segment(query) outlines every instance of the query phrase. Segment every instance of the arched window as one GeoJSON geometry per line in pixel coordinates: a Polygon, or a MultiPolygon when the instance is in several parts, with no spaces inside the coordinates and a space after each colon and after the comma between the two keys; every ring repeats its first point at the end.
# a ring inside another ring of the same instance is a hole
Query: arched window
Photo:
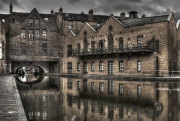
{"type": "Polygon", "coordinates": [[[123,38],[121,36],[119,39],[119,50],[122,51],[123,51],[123,38]]]}
{"type": "Polygon", "coordinates": [[[111,32],[112,32],[113,28],[112,26],[109,26],[108,31],[111,32]]]}
{"type": "Polygon", "coordinates": [[[87,44],[87,39],[86,36],[87,38],[87,33],[88,32],[84,31],[84,49],[87,49],[88,45],[87,44]]]}
{"type": "Polygon", "coordinates": [[[110,34],[108,37],[108,48],[113,48],[114,47],[113,36],[110,34]]]}

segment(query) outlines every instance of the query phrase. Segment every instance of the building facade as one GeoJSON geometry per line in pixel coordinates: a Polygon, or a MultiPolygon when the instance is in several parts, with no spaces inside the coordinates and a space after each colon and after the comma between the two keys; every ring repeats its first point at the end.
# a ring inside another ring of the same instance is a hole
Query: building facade
{"type": "Polygon", "coordinates": [[[16,73],[18,68],[23,67],[21,66],[35,65],[39,67],[43,68],[44,72],[57,72],[59,71],[58,66],[59,68],[59,50],[60,34],[58,28],[56,24],[56,16],[57,14],[53,12],[53,10],[48,14],[44,14],[40,13],[34,8],[30,13],[14,12],[13,11],[13,6],[14,5],[10,4],[10,13],[8,14],[0,14],[0,18],[4,21],[5,28],[6,30],[7,52],[7,62],[9,66],[9,72],[12,73],[16,73]]]}
{"type": "Polygon", "coordinates": [[[93,15],[93,11],[91,9],[87,15],[86,13],[86,18],[84,21],[84,14],[75,15],[67,14],[62,14],[60,21],[59,27],[65,28],[62,32],[65,36],[63,44],[63,59],[62,63],[63,67],[63,73],[93,74],[108,75],[131,75],[138,76],[136,75],[149,76],[168,76],[170,71],[177,71],[178,55],[178,43],[176,33],[176,26],[173,13],[167,15],[148,17],[142,16],[142,18],[138,18],[137,12],[133,11],[129,13],[129,17],[125,17],[125,13],[122,12],[119,17],[112,14],[109,16],[104,16],[96,17],[99,15],[93,15]],[[81,27],[76,27],[82,22],[81,27]],[[102,17],[103,20],[97,19],[102,17]],[[79,20],[81,17],[81,22],[79,20]]]}

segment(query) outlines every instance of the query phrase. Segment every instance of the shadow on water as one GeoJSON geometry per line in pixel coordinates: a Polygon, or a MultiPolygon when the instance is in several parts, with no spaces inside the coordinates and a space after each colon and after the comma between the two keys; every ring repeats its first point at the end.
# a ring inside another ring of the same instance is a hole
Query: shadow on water
{"type": "MultiPolygon", "coordinates": [[[[172,82],[164,83],[166,82],[149,82],[135,81],[109,80],[87,79],[70,78],[58,77],[54,76],[52,77],[40,75],[43,76],[41,81],[33,81],[33,83],[23,83],[17,80],[17,84],[24,107],[27,117],[29,121],[176,121],[180,120],[179,113],[180,115],[180,99],[179,97],[180,83],[172,82]]],[[[39,79],[39,75],[37,75],[37,79],[39,79]]],[[[30,79],[36,79],[34,77],[30,79]]]]}

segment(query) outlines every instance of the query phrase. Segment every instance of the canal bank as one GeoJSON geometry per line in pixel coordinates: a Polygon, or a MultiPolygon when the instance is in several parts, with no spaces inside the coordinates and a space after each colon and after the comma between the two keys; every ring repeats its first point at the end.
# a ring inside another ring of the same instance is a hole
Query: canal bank
{"type": "Polygon", "coordinates": [[[152,82],[170,82],[168,81],[173,82],[180,82],[180,78],[179,76],[175,77],[169,77],[171,76],[165,77],[154,77],[138,76],[129,76],[113,75],[106,75],[90,74],[68,74],[62,73],[64,74],[58,73],[46,73],[43,75],[48,76],[57,76],[64,77],[77,78],[81,78],[88,79],[88,78],[92,79],[107,80],[112,80],[127,81],[138,81],[147,82],[145,81],[152,82]]]}
{"type": "Polygon", "coordinates": [[[19,93],[15,80],[13,76],[4,75],[0,75],[0,106],[0,120],[3,121],[27,121],[27,119],[24,110],[19,93]]]}

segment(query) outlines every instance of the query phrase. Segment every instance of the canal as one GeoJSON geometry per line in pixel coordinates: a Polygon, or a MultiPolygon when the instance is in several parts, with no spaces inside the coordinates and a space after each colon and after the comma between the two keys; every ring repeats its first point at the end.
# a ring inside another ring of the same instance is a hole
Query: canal
{"type": "Polygon", "coordinates": [[[54,76],[32,75],[21,75],[16,77],[16,81],[21,98],[27,117],[29,121],[176,121],[180,120],[180,83],[176,82],[139,81],[124,81],[116,79],[114,80],[106,80],[91,78],[70,78],[54,76]]]}

